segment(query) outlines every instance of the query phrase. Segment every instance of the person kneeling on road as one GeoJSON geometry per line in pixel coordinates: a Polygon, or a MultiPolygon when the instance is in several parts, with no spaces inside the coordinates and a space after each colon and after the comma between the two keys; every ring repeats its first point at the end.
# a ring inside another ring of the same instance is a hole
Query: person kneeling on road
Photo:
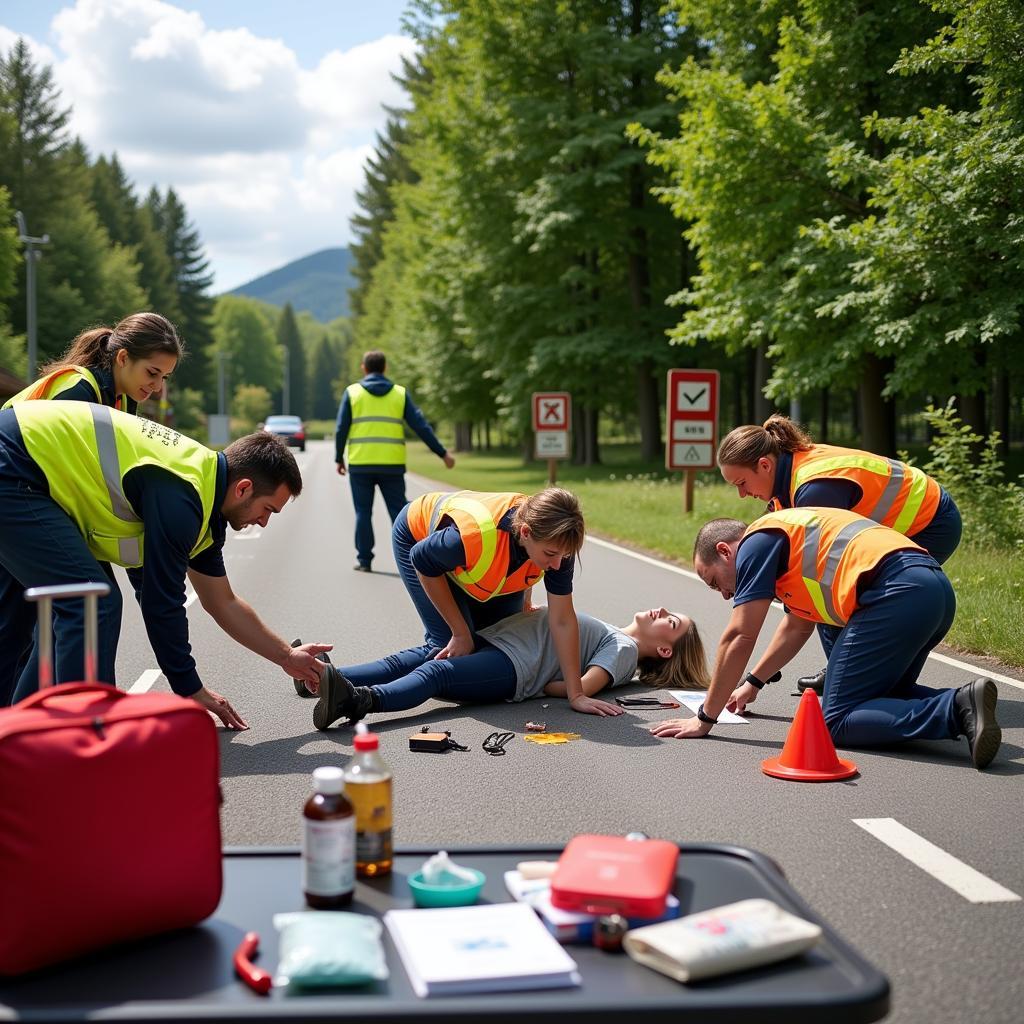
{"type": "MultiPolygon", "coordinates": [[[[226,699],[203,686],[189,646],[184,583],[187,574],[203,606],[223,630],[247,648],[282,667],[288,675],[316,682],[319,677],[315,655],[332,649],[330,645],[308,644],[295,650],[274,634],[230,587],[222,554],[228,524],[236,531],[253,524],[263,527],[303,486],[293,455],[278,438],[260,432],[237,440],[220,454],[160,424],[92,403],[28,401],[0,414],[0,675],[0,705],[28,696],[37,686],[31,622],[22,614],[23,588],[72,582],[107,581],[99,560],[127,567],[157,661],[175,693],[193,698],[233,729],[248,728],[226,699]]],[[[54,604],[55,682],[83,679],[83,632],[81,603],[59,600],[54,604]]],[[[99,602],[97,678],[113,684],[121,600],[116,588],[99,602]]]]}
{"type": "Polygon", "coordinates": [[[997,690],[993,680],[980,678],[956,689],[934,690],[916,682],[930,651],[943,639],[953,620],[956,603],[952,587],[936,561],[910,539],[848,510],[817,507],[781,510],[767,514],[748,526],[734,519],[716,519],[702,526],[694,547],[694,565],[703,582],[734,604],[731,620],[723,633],[706,701],[695,718],[663,721],[652,728],[654,735],[679,738],[707,736],[723,708],[740,712],[755,700],[764,681],[793,658],[820,622],[840,629],[825,650],[828,656],[822,712],[834,742],[845,747],[872,747],[919,739],[967,738],[974,767],[982,770],[994,759],[1002,738],[996,719],[997,690]],[[778,597],[788,611],[753,673],[739,682],[774,597],[778,597]]]}
{"type": "MultiPolygon", "coordinates": [[[[509,616],[477,632],[475,652],[455,658],[437,659],[421,646],[399,652],[370,663],[336,669],[325,657],[313,719],[315,728],[325,730],[342,717],[353,723],[373,712],[392,712],[411,709],[431,699],[473,703],[516,702],[539,696],[564,697],[568,696],[546,608],[509,616]]],[[[636,612],[631,623],[618,629],[586,614],[577,614],[583,690],[589,696],[630,681],[639,667],[639,681],[653,687],[706,687],[708,682],[705,656],[697,627],[687,616],[656,608],[636,612]]]]}

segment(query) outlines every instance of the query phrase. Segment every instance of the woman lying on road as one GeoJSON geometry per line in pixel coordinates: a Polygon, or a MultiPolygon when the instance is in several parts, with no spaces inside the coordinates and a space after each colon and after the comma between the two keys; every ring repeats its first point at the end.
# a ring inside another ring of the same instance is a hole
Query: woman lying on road
{"type": "MultiPolygon", "coordinates": [[[[476,651],[457,658],[435,659],[435,651],[418,647],[392,654],[374,662],[337,669],[326,659],[319,686],[319,698],[313,712],[313,725],[323,731],[343,717],[353,724],[370,713],[409,710],[431,699],[471,703],[517,702],[537,696],[567,697],[546,608],[511,616],[478,631],[476,651]]],[[[689,617],[659,608],[636,612],[631,623],[618,629],[586,614],[577,614],[583,693],[590,697],[608,687],[630,682],[639,668],[639,681],[655,687],[708,687],[708,675],[703,647],[696,625],[689,617]]]]}

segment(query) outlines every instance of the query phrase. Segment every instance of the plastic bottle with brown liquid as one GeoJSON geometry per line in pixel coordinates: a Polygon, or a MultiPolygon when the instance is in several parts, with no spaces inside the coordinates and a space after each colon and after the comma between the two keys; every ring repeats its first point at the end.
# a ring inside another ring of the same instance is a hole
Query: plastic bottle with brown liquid
{"type": "Polygon", "coordinates": [[[320,767],[313,772],[314,792],[303,807],[302,864],[302,886],[308,905],[316,909],[333,910],[349,906],[352,901],[355,882],[355,812],[344,792],[344,773],[338,767],[320,767]]]}
{"type": "Polygon", "coordinates": [[[392,866],[392,772],[380,755],[377,735],[369,732],[363,723],[358,723],[354,740],[355,753],[344,771],[345,793],[355,810],[356,832],[356,871],[359,876],[374,877],[390,873],[392,866]]]}

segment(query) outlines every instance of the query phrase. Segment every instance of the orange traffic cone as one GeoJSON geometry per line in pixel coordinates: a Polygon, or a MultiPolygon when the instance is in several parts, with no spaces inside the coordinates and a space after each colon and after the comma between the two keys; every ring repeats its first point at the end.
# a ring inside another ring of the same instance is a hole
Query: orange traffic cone
{"type": "Polygon", "coordinates": [[[817,694],[809,687],[804,691],[782,752],[778,757],[762,761],[762,769],[765,774],[779,778],[797,781],[831,781],[849,778],[859,772],[854,762],[839,759],[825,722],[817,694]]]}

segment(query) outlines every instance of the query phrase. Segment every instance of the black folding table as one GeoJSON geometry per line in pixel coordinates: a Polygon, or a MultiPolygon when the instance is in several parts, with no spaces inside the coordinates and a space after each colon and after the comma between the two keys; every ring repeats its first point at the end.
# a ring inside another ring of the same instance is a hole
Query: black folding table
{"type": "MultiPolygon", "coordinates": [[[[684,986],[619,955],[581,944],[568,947],[583,978],[582,988],[419,999],[413,992],[397,952],[384,932],[390,979],[372,986],[294,997],[279,989],[261,997],[240,982],[233,973],[232,955],[246,931],[258,931],[262,941],[256,963],[274,973],[278,958],[277,934],[271,921],[275,913],[303,908],[298,850],[257,848],[226,851],[224,896],[215,915],[201,926],[100,953],[18,979],[0,979],[0,1021],[210,1021],[365,1021],[369,1024],[407,1024],[416,1020],[481,1021],[485,1024],[570,1021],[622,1021],[633,1016],[649,1021],[751,1022],[755,1024],[860,1024],[881,1019],[889,1009],[888,979],[859,955],[801,900],[774,862],[753,851],[720,845],[681,844],[675,891],[684,915],[750,897],[764,897],[824,927],[823,939],[805,955],[776,965],[684,986]]],[[[379,916],[391,908],[412,906],[406,878],[435,850],[406,849],[397,854],[392,875],[358,883],[353,909],[379,916]]],[[[502,874],[523,859],[556,858],[561,849],[547,847],[451,849],[452,858],[487,874],[481,902],[508,902],[502,874]]],[[[59,922],[40,922],[40,927],[59,927],[59,922]]]]}

